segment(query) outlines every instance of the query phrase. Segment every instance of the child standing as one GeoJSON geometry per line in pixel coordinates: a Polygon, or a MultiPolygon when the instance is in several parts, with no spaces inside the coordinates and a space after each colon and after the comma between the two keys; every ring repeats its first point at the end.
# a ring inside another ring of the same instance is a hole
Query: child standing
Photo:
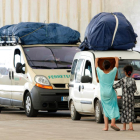
{"type": "Polygon", "coordinates": [[[132,77],[131,79],[131,75],[133,71],[133,67],[130,65],[124,67],[124,71],[126,76],[123,78],[117,83],[113,85],[114,90],[115,89],[120,88],[122,88],[122,108],[121,121],[123,124],[123,129],[121,130],[126,130],[126,123],[129,123],[129,129],[127,130],[132,130],[133,132],[133,126],[132,122],[133,123],[135,119],[134,108],[134,93],[135,93],[137,89],[135,81],[132,77]]]}

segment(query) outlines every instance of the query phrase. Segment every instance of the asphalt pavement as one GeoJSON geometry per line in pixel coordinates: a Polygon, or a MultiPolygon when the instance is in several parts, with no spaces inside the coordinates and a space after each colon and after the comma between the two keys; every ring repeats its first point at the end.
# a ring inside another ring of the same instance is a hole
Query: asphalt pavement
{"type": "MultiPolygon", "coordinates": [[[[70,117],[70,112],[68,111],[59,111],[55,113],[50,113],[46,111],[40,111],[38,115],[38,117],[31,118],[27,117],[26,116],[24,111],[16,110],[11,110],[7,109],[9,110],[3,110],[0,115],[0,140],[140,140],[140,118],[138,118],[136,123],[134,123],[134,127],[135,131],[115,131],[110,128],[108,132],[102,131],[104,124],[96,124],[94,116],[89,117],[87,116],[83,116],[80,121],[72,121],[70,117]]],[[[117,122],[117,124],[121,129],[122,125],[120,122],[119,122],[117,122]]]]}

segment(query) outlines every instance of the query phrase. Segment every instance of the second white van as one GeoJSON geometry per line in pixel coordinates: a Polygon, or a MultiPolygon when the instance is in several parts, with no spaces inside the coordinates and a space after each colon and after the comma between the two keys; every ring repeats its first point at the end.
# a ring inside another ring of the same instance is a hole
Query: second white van
{"type": "MultiPolygon", "coordinates": [[[[119,65],[117,79],[114,83],[115,83],[120,79],[124,77],[125,75],[123,72],[123,67],[128,64],[133,66],[134,70],[132,76],[136,81],[137,87],[137,91],[135,94],[135,117],[140,116],[140,53],[135,51],[129,50],[131,51],[84,51],[76,53],[76,54],[73,61],[70,80],[69,85],[69,108],[71,111],[71,116],[72,120],[80,120],[82,114],[87,115],[95,115],[96,122],[99,123],[103,122],[103,112],[101,103],[100,92],[100,83],[98,83],[96,71],[95,66],[95,60],[96,58],[109,57],[119,57],[119,65]]],[[[121,114],[121,104],[122,104],[121,100],[122,94],[122,90],[117,88],[116,93],[117,95],[119,108],[121,114]]]]}

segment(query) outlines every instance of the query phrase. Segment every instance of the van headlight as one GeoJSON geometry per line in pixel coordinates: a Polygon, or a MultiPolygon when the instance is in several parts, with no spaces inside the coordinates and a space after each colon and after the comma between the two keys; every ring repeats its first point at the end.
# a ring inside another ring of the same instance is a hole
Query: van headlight
{"type": "Polygon", "coordinates": [[[50,85],[49,81],[48,80],[45,76],[35,76],[35,82],[42,85],[50,85]]]}

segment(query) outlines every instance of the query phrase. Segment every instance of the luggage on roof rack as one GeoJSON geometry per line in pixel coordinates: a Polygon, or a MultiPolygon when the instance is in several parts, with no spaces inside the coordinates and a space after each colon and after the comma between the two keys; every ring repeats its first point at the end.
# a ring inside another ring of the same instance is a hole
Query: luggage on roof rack
{"type": "Polygon", "coordinates": [[[80,46],[80,49],[83,50],[101,50],[99,51],[108,50],[124,50],[131,49],[135,46],[137,34],[136,35],[131,24],[122,13],[117,12],[115,13],[107,13],[103,12],[98,14],[92,19],[87,27],[85,34],[85,39],[80,46]]]}
{"type": "Polygon", "coordinates": [[[21,42],[21,44],[25,45],[40,44],[75,44],[79,42],[80,42],[80,33],[77,31],[65,26],[55,23],[49,23],[49,24],[33,22],[20,22],[22,23],[11,25],[7,25],[1,28],[0,29],[0,36],[16,36],[20,38],[21,42]]]}

